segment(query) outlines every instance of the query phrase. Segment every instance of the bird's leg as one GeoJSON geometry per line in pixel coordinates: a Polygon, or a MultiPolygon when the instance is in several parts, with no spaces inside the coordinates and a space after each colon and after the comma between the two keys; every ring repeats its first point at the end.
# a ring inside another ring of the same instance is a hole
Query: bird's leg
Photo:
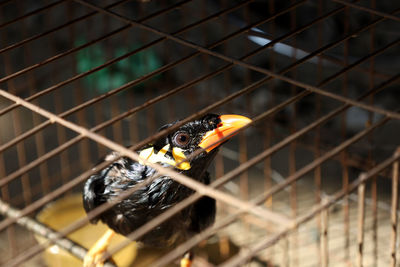
{"type": "Polygon", "coordinates": [[[115,234],[114,230],[108,229],[102,237],[96,241],[96,242],[89,250],[85,256],[83,264],[83,267],[102,267],[104,264],[104,260],[102,260],[103,256],[105,256],[106,251],[109,244],[112,238],[115,234]]]}
{"type": "Polygon", "coordinates": [[[188,251],[182,258],[180,262],[180,267],[190,267],[192,263],[193,253],[190,251],[188,251]]]}

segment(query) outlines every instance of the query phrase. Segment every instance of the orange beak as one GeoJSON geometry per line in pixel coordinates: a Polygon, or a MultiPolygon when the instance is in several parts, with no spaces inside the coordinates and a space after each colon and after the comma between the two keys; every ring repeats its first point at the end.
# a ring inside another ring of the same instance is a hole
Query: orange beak
{"type": "Polygon", "coordinates": [[[251,122],[251,119],[240,115],[221,115],[220,118],[221,121],[217,128],[213,130],[208,132],[203,136],[202,140],[199,145],[202,148],[209,152],[223,143],[236,134],[238,130],[251,122]]]}

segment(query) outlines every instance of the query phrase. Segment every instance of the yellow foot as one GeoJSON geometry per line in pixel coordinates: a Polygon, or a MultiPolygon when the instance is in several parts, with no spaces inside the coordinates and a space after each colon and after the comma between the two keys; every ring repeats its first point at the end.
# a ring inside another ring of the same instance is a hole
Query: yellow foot
{"type": "Polygon", "coordinates": [[[190,267],[192,263],[192,254],[191,252],[187,252],[181,260],[180,263],[180,267],[190,267]]]}
{"type": "Polygon", "coordinates": [[[110,228],[90,249],[85,256],[83,263],[83,267],[102,267],[104,264],[104,259],[107,253],[107,248],[114,233],[110,228]]]}

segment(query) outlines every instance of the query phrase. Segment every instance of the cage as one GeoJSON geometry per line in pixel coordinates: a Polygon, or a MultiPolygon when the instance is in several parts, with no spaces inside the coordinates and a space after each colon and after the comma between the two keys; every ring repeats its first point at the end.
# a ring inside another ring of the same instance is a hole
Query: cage
{"type": "MultiPolygon", "coordinates": [[[[194,266],[399,266],[398,207],[398,178],[400,150],[399,76],[400,62],[398,2],[368,0],[232,1],[193,0],[171,1],[111,1],[59,0],[21,1],[5,0],[0,3],[0,214],[0,262],[2,266],[64,266],[46,259],[46,252],[62,258],[58,248],[82,259],[87,251],[80,237],[74,240],[69,235],[89,224],[87,216],[66,220],[63,207],[55,203],[81,194],[84,181],[94,172],[92,167],[103,168],[99,159],[110,151],[118,151],[136,159],[134,151],[157,138],[157,129],[164,124],[181,119],[189,121],[210,112],[242,114],[252,119],[252,123],[222,147],[209,170],[214,179],[210,185],[195,183],[192,179],[171,174],[172,178],[195,191],[192,196],[148,223],[109,249],[111,256],[132,243],[136,239],[203,195],[209,196],[217,200],[217,216],[215,224],[169,250],[138,249],[131,266],[174,266],[186,250],[195,249],[194,266]],[[53,208],[57,212],[43,222],[43,212],[53,208]],[[53,222],[62,221],[62,227],[55,229],[53,222]]],[[[88,215],[99,214],[111,207],[105,206],[88,215]]]]}

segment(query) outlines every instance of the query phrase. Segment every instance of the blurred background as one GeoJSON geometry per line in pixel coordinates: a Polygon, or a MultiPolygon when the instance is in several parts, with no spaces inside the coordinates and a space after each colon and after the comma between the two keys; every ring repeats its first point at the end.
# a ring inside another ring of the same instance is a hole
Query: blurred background
{"type": "MultiPolygon", "coordinates": [[[[0,88],[3,92],[0,99],[0,200],[34,219],[47,204],[80,193],[85,174],[109,151],[107,145],[82,136],[68,125],[55,122],[24,103],[17,103],[8,94],[24,99],[56,116],[97,133],[116,143],[128,146],[137,144],[153,134],[163,125],[192,115],[205,113],[240,114],[254,119],[254,124],[222,147],[210,171],[216,179],[229,173],[233,177],[218,189],[245,202],[256,201],[265,209],[281,216],[296,225],[278,225],[251,212],[240,214],[205,240],[194,266],[212,266],[224,263],[231,266],[395,266],[399,255],[397,225],[398,204],[394,153],[400,144],[399,81],[400,59],[399,2],[367,0],[350,2],[341,0],[279,1],[222,1],[203,0],[181,1],[23,1],[3,0],[0,5],[0,88]],[[235,263],[238,251],[247,252],[265,240],[265,244],[250,252],[245,262],[235,263]],[[359,179],[361,173],[366,173],[362,184],[359,179]],[[241,172],[231,173],[239,167],[243,168],[241,172]]],[[[27,250],[38,244],[31,231],[10,220],[4,207],[0,223],[0,263],[7,267],[18,256],[24,266],[49,266],[41,251],[25,259],[27,250]]],[[[238,208],[218,198],[218,220],[236,213],[238,208]]]]}

